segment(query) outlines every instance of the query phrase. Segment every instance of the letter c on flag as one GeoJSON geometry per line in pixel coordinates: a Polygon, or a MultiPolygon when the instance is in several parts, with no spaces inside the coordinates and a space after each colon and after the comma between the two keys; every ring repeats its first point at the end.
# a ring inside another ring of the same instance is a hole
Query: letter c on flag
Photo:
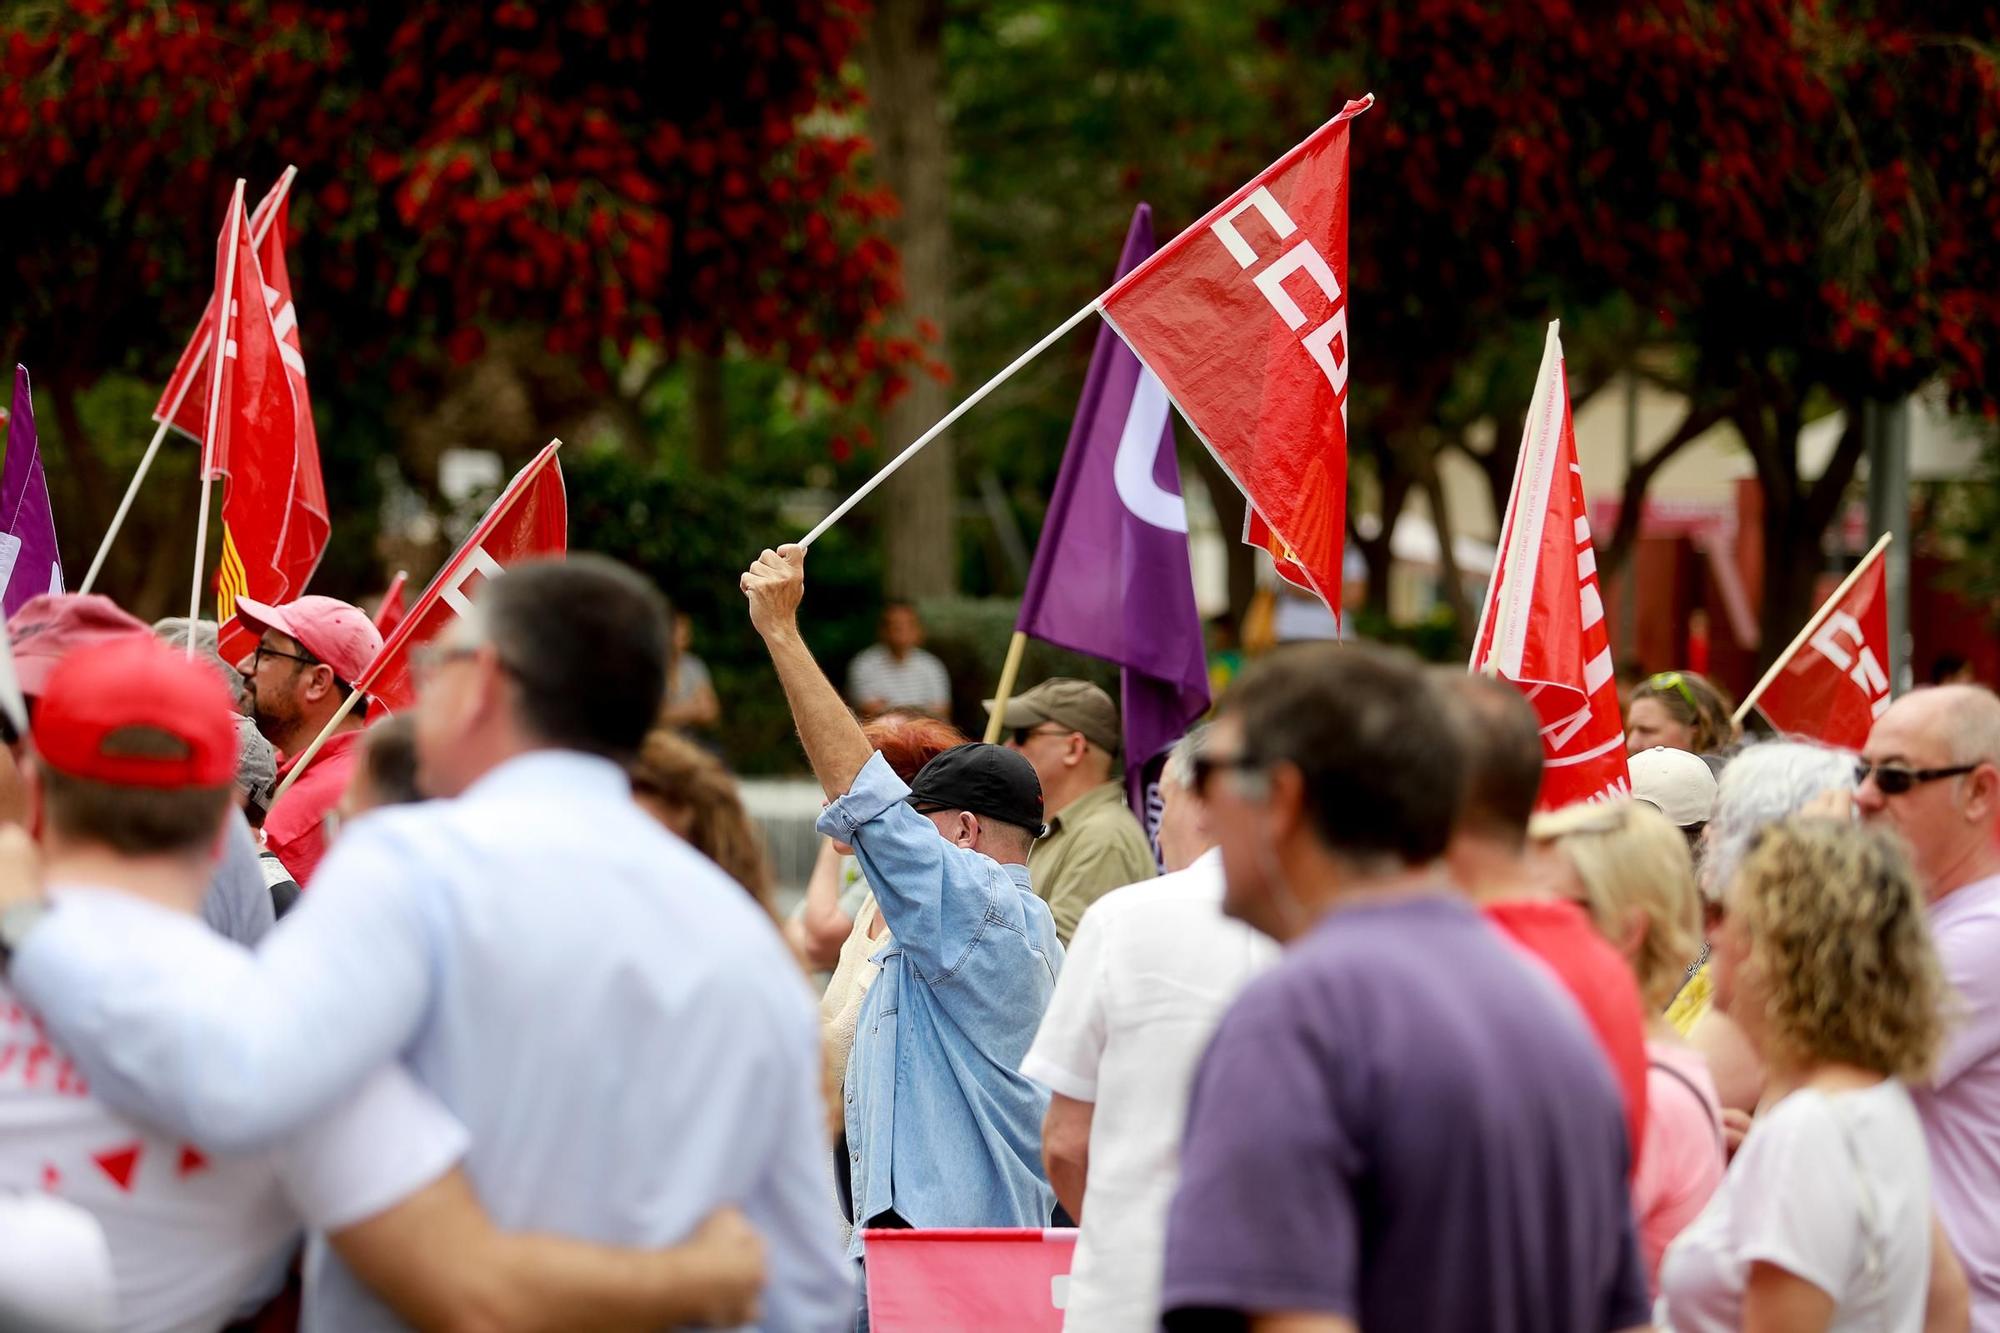
{"type": "Polygon", "coordinates": [[[1114,483],[1121,501],[1133,516],[1152,526],[1183,534],[1189,530],[1184,498],[1159,486],[1154,475],[1159,448],[1165,439],[1169,401],[1163,385],[1153,373],[1142,366],[1115,456],[1114,483]]]}

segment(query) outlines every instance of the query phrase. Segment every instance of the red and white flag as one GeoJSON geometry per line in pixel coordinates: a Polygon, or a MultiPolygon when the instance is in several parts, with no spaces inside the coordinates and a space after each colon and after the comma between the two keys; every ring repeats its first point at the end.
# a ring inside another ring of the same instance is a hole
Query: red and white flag
{"type": "Polygon", "coordinates": [[[372,619],[378,632],[387,637],[405,617],[407,613],[405,592],[408,580],[408,571],[399,570],[381,600],[372,619]]]}
{"type": "Polygon", "coordinates": [[[1545,770],[1538,808],[1555,809],[1581,801],[1613,798],[1630,793],[1623,728],[1574,435],[1558,323],[1552,321],[1524,434],[1494,571],[1476,635],[1470,669],[1495,674],[1513,683],[1533,704],[1541,720],[1545,770]]]}
{"type": "MultiPolygon", "coordinates": [[[[217,580],[217,614],[224,660],[237,660],[255,641],[233,623],[235,599],[243,595],[276,605],[301,596],[326,547],[330,524],[283,252],[288,174],[265,202],[270,206],[262,256],[253,240],[255,228],[244,216],[240,181],[219,243],[216,291],[202,325],[207,340],[192,366],[203,377],[197,438],[204,441],[204,466],[226,482],[221,510],[223,537],[217,580]]],[[[183,370],[189,366],[193,348],[183,356],[183,370]]]]}
{"type": "Polygon", "coordinates": [[[1267,549],[1339,614],[1346,506],[1348,349],[1348,124],[1372,104],[1372,97],[1349,103],[1342,112],[1116,284],[1097,304],[1102,314],[1166,388],[1181,413],[1250,502],[1253,513],[1246,539],[1267,549]]]}
{"type": "Polygon", "coordinates": [[[1891,537],[1885,533],[1809,622],[1806,630],[1769,670],[1738,715],[1754,704],[1780,732],[1858,751],[1866,742],[1874,721],[1893,701],[1888,671],[1889,642],[1885,552],[1891,537]]]}
{"type": "Polygon", "coordinates": [[[411,649],[439,637],[459,615],[468,610],[479,583],[526,559],[565,553],[567,546],[566,496],[557,455],[561,440],[554,440],[517,474],[392,633],[355,687],[393,713],[414,704],[415,693],[410,664],[411,649]]]}

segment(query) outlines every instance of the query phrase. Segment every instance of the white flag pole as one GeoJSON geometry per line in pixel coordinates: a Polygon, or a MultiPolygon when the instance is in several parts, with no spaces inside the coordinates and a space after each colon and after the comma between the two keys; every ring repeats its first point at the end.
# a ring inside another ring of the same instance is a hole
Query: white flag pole
{"type": "Polygon", "coordinates": [[[1743,700],[1733,715],[1733,720],[1739,727],[1757,701],[1801,647],[1805,645],[1856,582],[1890,545],[1894,533],[1885,532],[1808,621],[1784,652],[1777,657],[1753,689],[1743,700]]]}
{"type": "Polygon", "coordinates": [[[798,544],[807,548],[856,505],[973,406],[1090,315],[1097,312],[1100,296],[1077,311],[960,403],[907,447],[809,532],[798,544]]]}
{"type": "MultiPolygon", "coordinates": [[[[193,383],[191,376],[183,381],[147,447],[81,584],[77,591],[80,595],[90,593],[112,545],[157,454],[193,383]]],[[[262,245],[275,216],[276,208],[272,206],[253,222],[251,238],[253,247],[262,245]]],[[[284,197],[297,173],[296,166],[288,166],[271,193],[280,200],[284,197]]]]}
{"type": "Polygon", "coordinates": [[[239,177],[233,191],[224,249],[223,278],[213,326],[210,353],[210,392],[201,463],[201,492],[192,580],[187,660],[194,660],[197,640],[192,628],[199,619],[200,604],[213,475],[214,443],[219,422],[225,357],[233,351],[233,340],[226,337],[224,332],[234,324],[235,284],[245,182],[239,177]]]}
{"type": "Polygon", "coordinates": [[[1524,483],[1530,463],[1530,446],[1537,436],[1537,421],[1550,394],[1561,391],[1555,377],[1562,360],[1559,320],[1552,320],[1546,330],[1544,355],[1538,371],[1534,393],[1526,418],[1493,569],[1474,638],[1473,656],[1467,667],[1470,673],[1500,674],[1493,658],[1500,655],[1502,638],[1511,632],[1512,589],[1518,585],[1519,567],[1526,558],[1526,544],[1540,540],[1539,524],[1531,535],[1517,533],[1517,521],[1524,483]],[[1493,646],[1483,664],[1479,659],[1481,644],[1485,643],[1489,624],[1493,629],[1493,646]]]}

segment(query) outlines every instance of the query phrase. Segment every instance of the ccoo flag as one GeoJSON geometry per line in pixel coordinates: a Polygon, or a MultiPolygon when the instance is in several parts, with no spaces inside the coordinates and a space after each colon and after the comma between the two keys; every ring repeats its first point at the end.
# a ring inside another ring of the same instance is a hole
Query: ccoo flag
{"type": "MultiPolygon", "coordinates": [[[[1205,649],[1192,583],[1186,506],[1183,501],[1166,388],[1108,328],[1099,333],[1015,628],[1041,640],[1120,665],[1127,795],[1149,832],[1158,832],[1154,804],[1159,760],[1209,704],[1205,649]]],[[[1154,250],[1150,207],[1142,202],[1135,211],[1117,270],[1122,277],[1154,250]]]]}
{"type": "Polygon", "coordinates": [[[29,374],[24,366],[16,367],[11,413],[7,416],[7,444],[4,465],[0,465],[0,588],[5,617],[11,617],[28,599],[46,593],[63,593],[63,579],[51,506],[34,421],[29,374]]]}
{"type": "Polygon", "coordinates": [[[1622,724],[1577,455],[1558,324],[1551,322],[1521,447],[1494,571],[1476,636],[1470,669],[1504,677],[1524,693],[1539,714],[1546,767],[1538,808],[1553,809],[1586,800],[1605,799],[1629,793],[1622,724]]]}
{"type": "Polygon", "coordinates": [[[1347,278],[1349,123],[1373,102],[1358,100],[1124,278],[1098,301],[1100,310],[1153,373],[1254,510],[1246,537],[1287,561],[1336,615],[1339,610],[1346,501],[1346,410],[1349,369],[1347,278]]]}
{"type": "Polygon", "coordinates": [[[302,595],[326,547],[330,524],[283,249],[288,205],[289,171],[267,202],[269,226],[261,247],[254,243],[255,229],[243,216],[239,189],[218,257],[217,296],[202,326],[208,331],[214,434],[204,445],[208,468],[227,481],[222,507],[223,535],[217,590],[217,619],[222,628],[223,659],[233,661],[252,647],[251,637],[234,622],[234,602],[241,595],[276,606],[302,595]]]}
{"type": "Polygon", "coordinates": [[[557,454],[561,441],[552,441],[514,478],[388,638],[374,661],[354,684],[358,690],[393,713],[408,708],[416,698],[410,662],[412,649],[437,637],[468,607],[479,583],[520,561],[567,551],[566,495],[557,454]]]}
{"type": "Polygon", "coordinates": [[[1809,623],[1808,630],[1770,670],[1750,700],[1780,732],[1858,751],[1866,742],[1874,721],[1893,701],[1887,667],[1889,642],[1884,554],[1890,538],[1885,534],[1809,623]]]}

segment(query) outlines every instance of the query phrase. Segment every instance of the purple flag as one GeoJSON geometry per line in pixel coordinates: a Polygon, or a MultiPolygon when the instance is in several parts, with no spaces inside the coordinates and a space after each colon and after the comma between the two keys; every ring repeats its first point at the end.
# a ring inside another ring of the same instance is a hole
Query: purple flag
{"type": "Polygon", "coordinates": [[[4,464],[0,466],[0,590],[0,604],[9,618],[33,596],[64,590],[52,512],[34,422],[27,368],[17,365],[4,464]]]}
{"type": "MultiPolygon", "coordinates": [[[[1158,833],[1157,775],[1166,751],[1210,705],[1203,630],[1193,591],[1186,516],[1165,388],[1107,325],[1099,334],[1021,606],[1016,629],[1054,645],[1120,664],[1127,794],[1148,833],[1158,833]]],[[[1155,249],[1150,207],[1142,202],[1135,211],[1115,276],[1123,277],[1155,249]]]]}

